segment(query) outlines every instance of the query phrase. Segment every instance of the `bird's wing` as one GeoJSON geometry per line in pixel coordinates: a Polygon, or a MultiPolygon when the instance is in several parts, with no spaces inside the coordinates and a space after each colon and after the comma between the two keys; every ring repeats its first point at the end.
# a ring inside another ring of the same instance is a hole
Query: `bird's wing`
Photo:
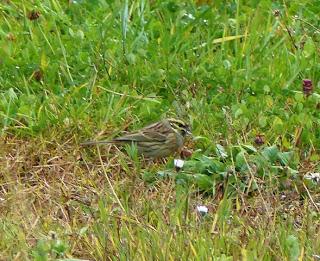
{"type": "Polygon", "coordinates": [[[140,131],[138,132],[130,133],[126,135],[113,139],[113,141],[118,142],[147,142],[156,141],[163,142],[166,140],[166,136],[162,134],[154,132],[155,131],[140,131]]]}
{"type": "Polygon", "coordinates": [[[130,133],[126,135],[116,138],[112,141],[119,142],[152,142],[150,141],[155,142],[155,141],[160,142],[165,142],[169,133],[172,132],[171,128],[166,123],[162,122],[160,122],[147,126],[139,131],[130,133]]]}

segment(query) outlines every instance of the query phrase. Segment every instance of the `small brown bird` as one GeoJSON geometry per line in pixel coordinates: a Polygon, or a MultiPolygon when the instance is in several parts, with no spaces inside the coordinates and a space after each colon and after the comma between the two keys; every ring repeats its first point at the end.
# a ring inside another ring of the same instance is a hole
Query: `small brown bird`
{"type": "Polygon", "coordinates": [[[85,142],[81,144],[82,146],[91,145],[113,144],[118,145],[131,144],[135,144],[137,147],[138,153],[143,155],[148,158],[159,158],[168,156],[181,149],[184,143],[186,135],[190,135],[191,134],[189,125],[180,120],[168,118],[147,126],[141,129],[116,138],[112,140],[108,141],[91,141],[85,142]]]}

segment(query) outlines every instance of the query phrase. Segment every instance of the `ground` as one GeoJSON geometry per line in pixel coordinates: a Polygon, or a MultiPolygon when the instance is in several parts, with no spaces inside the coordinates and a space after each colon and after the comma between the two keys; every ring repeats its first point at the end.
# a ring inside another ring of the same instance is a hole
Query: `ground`
{"type": "Polygon", "coordinates": [[[96,0],[62,1],[52,0],[23,2],[18,0],[0,2],[0,239],[0,260],[118,260],[208,260],[320,260],[320,221],[319,158],[320,131],[319,58],[320,8],[316,1],[188,1],[112,1],[96,0]],[[183,119],[191,125],[193,136],[185,144],[188,156],[181,171],[173,167],[173,159],[182,157],[178,154],[161,160],[146,160],[136,155],[134,148],[117,148],[113,146],[81,147],[80,143],[86,140],[110,139],[125,131],[130,131],[167,117],[183,119]],[[203,214],[196,209],[205,205],[209,211],[203,214]]]}

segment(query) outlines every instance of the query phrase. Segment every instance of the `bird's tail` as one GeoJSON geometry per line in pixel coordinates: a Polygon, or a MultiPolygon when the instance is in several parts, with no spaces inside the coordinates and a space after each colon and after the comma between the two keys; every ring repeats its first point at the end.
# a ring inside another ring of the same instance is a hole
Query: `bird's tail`
{"type": "Polygon", "coordinates": [[[87,141],[79,144],[82,146],[86,146],[97,145],[102,145],[115,143],[112,141],[87,141]]]}

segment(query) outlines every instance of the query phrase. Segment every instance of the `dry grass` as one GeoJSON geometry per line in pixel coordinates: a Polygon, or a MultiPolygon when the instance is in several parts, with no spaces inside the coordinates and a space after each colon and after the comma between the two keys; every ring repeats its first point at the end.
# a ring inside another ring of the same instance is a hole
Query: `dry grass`
{"type": "MultiPolygon", "coordinates": [[[[2,221],[2,232],[7,243],[17,245],[6,249],[2,244],[3,258],[13,256],[24,259],[30,258],[30,250],[35,247],[39,239],[52,237],[51,233],[56,234],[69,243],[69,255],[98,260],[102,258],[120,257],[119,246],[124,245],[133,247],[135,243],[143,244],[146,235],[153,237],[157,235],[159,240],[170,235],[185,234],[194,239],[205,230],[212,234],[213,245],[216,237],[222,235],[235,236],[241,241],[240,248],[252,244],[252,234],[259,231],[264,234],[266,249],[273,248],[280,236],[277,232],[280,222],[293,225],[289,230],[303,231],[310,241],[316,240],[320,230],[320,221],[314,218],[317,212],[314,203],[320,200],[320,194],[313,194],[312,199],[302,195],[298,188],[291,187],[281,192],[273,191],[251,194],[240,193],[226,205],[222,188],[215,198],[201,194],[190,188],[188,193],[179,193],[173,179],[160,180],[152,184],[144,182],[141,175],[143,169],[160,169],[165,166],[158,164],[148,164],[148,166],[137,166],[120,152],[113,154],[103,148],[101,156],[103,167],[95,150],[83,151],[70,140],[60,144],[53,141],[21,140],[12,137],[1,141],[1,166],[0,217],[2,221]],[[194,210],[198,204],[208,205],[210,214],[205,221],[194,210]],[[132,238],[127,242],[124,238],[132,238]],[[315,222],[310,226],[310,221],[315,222]]],[[[132,256],[148,257],[153,256],[152,252],[142,250],[141,245],[141,253],[132,256]]],[[[172,240],[163,243],[171,248],[174,243],[179,248],[181,242],[172,240]]],[[[229,244],[239,244],[234,242],[229,244]]]]}

